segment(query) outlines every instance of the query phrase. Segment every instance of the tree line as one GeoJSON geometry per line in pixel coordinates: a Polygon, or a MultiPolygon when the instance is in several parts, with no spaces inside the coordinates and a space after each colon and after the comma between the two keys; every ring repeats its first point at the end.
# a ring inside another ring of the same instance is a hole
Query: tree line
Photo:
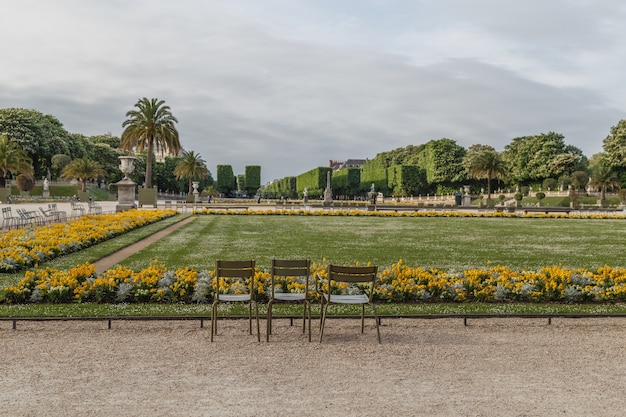
{"type": "Polygon", "coordinates": [[[565,143],[563,134],[552,132],[515,138],[499,152],[489,145],[475,144],[466,149],[451,139],[443,138],[380,153],[359,168],[346,168],[336,171],[326,167],[320,167],[261,186],[260,165],[246,166],[244,174],[234,175],[231,165],[218,165],[216,182],[199,154],[182,148],[176,127],[177,120],[163,100],[142,98],[127,113],[122,125],[124,129],[120,138],[108,134],[91,136],[67,132],[57,118],[32,110],[13,108],[0,109],[0,187],[6,179],[16,177],[81,179],[84,187],[88,180],[113,184],[122,178],[118,157],[132,153],[138,157],[132,180],[146,187],[155,186],[160,191],[174,193],[192,192],[192,181],[197,180],[205,193],[230,195],[241,194],[252,196],[258,192],[267,197],[300,197],[307,190],[308,196],[314,198],[322,195],[326,185],[326,172],[332,172],[331,185],[334,195],[347,198],[365,197],[372,187],[387,196],[409,196],[433,194],[451,194],[468,184],[474,193],[485,189],[489,199],[493,191],[531,187],[536,190],[562,189],[573,188],[579,190],[593,187],[605,193],[607,189],[617,189],[626,184],[626,120],[621,120],[603,141],[603,152],[587,158],[579,148],[565,143]],[[176,155],[164,157],[163,162],[154,162],[154,152],[163,151],[176,155]]]}
{"type": "MultiPolygon", "coordinates": [[[[512,191],[525,188],[544,191],[562,189],[584,190],[591,188],[602,191],[603,200],[608,189],[616,190],[626,184],[626,120],[621,120],[610,132],[603,142],[604,151],[588,159],[579,148],[565,143],[563,134],[552,132],[515,138],[499,152],[489,145],[475,144],[466,149],[451,139],[443,138],[380,153],[359,168],[345,168],[332,172],[331,186],[335,195],[347,198],[365,197],[372,187],[386,196],[408,196],[452,194],[459,191],[462,186],[469,186],[472,193],[485,193],[490,200],[494,191],[512,191]]],[[[295,198],[302,195],[305,187],[310,197],[322,196],[326,178],[311,171],[292,177],[286,177],[265,186],[261,191],[269,196],[280,196],[295,198]]],[[[331,169],[319,167],[317,173],[331,169]]]]}

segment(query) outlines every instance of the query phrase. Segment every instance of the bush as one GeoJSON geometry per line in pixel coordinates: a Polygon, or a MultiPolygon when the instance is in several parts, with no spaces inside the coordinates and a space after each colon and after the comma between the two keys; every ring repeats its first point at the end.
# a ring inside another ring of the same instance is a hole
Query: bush
{"type": "Polygon", "coordinates": [[[16,183],[19,190],[22,191],[28,191],[32,190],[35,184],[35,180],[34,179],[31,175],[27,174],[19,174],[16,179],[16,183]]]}

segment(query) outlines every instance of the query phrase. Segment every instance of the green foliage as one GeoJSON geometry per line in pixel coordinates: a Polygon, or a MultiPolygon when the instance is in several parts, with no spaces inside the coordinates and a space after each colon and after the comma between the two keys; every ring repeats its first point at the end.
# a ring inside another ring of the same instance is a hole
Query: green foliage
{"type": "Polygon", "coordinates": [[[217,175],[216,189],[221,193],[227,195],[232,193],[236,188],[236,181],[233,170],[231,165],[217,165],[216,175],[217,175]]]}
{"type": "Polygon", "coordinates": [[[513,182],[522,183],[528,183],[534,181],[540,181],[546,178],[557,178],[564,174],[568,175],[575,171],[586,168],[586,159],[578,148],[565,145],[563,135],[553,132],[532,136],[518,137],[505,147],[502,157],[510,169],[510,177],[513,182]]]}
{"type": "Polygon", "coordinates": [[[26,151],[20,148],[19,144],[15,141],[9,139],[7,135],[3,134],[0,134],[0,186],[3,187],[6,185],[5,177],[10,173],[15,175],[22,174],[26,174],[32,176],[33,171],[32,166],[32,160],[28,155],[26,151]]]}
{"type": "Polygon", "coordinates": [[[35,181],[31,174],[19,174],[16,179],[17,187],[20,191],[31,191],[35,184],[35,181]]]}
{"type": "Polygon", "coordinates": [[[37,178],[45,175],[46,167],[50,167],[52,155],[62,153],[71,155],[69,147],[70,135],[63,127],[60,121],[51,115],[45,115],[37,111],[17,108],[0,109],[0,133],[4,133],[17,142],[20,149],[24,149],[33,162],[34,173],[37,178]]]}
{"type": "Polygon", "coordinates": [[[285,177],[279,180],[274,181],[267,185],[260,191],[261,195],[265,198],[278,198],[282,197],[289,198],[297,198],[296,185],[296,177],[285,177]]]}
{"type": "Polygon", "coordinates": [[[487,178],[487,194],[488,200],[491,199],[491,180],[494,179],[504,177],[508,171],[505,163],[501,157],[502,156],[491,147],[487,146],[478,145],[478,147],[472,147],[470,153],[469,151],[464,160],[464,164],[470,177],[477,178],[487,178]]]}
{"type": "MultiPolygon", "coordinates": [[[[320,197],[323,193],[327,184],[327,173],[332,172],[332,168],[328,167],[318,167],[297,176],[296,179],[296,191],[298,195],[302,195],[305,188],[307,188],[308,194],[311,198],[320,197]]],[[[332,179],[331,181],[331,188],[332,186],[332,179]]]]}
{"type": "Polygon", "coordinates": [[[604,158],[611,169],[622,171],[626,170],[626,120],[623,119],[610,129],[610,134],[603,140],[604,158]]]}
{"type": "Polygon", "coordinates": [[[81,191],[85,192],[87,180],[101,178],[105,176],[106,172],[100,163],[89,158],[80,158],[74,160],[63,169],[61,176],[66,180],[79,179],[81,183],[81,191]]]}
{"type": "Polygon", "coordinates": [[[463,166],[463,161],[466,151],[464,148],[456,144],[454,140],[444,138],[442,139],[429,141],[421,152],[418,165],[426,170],[426,177],[429,184],[440,183],[455,183],[463,180],[465,176],[463,166]]]}
{"type": "Polygon", "coordinates": [[[254,196],[260,188],[261,184],[261,167],[257,165],[251,165],[245,167],[244,183],[244,188],[246,191],[248,196],[254,196]]]}
{"type": "Polygon", "coordinates": [[[371,189],[371,185],[374,184],[376,192],[380,192],[386,195],[390,195],[387,165],[385,161],[381,159],[376,158],[366,162],[361,168],[360,188],[363,193],[367,192],[371,189]]]}
{"type": "Polygon", "coordinates": [[[394,165],[388,169],[388,177],[389,181],[388,186],[393,196],[410,196],[414,195],[427,194],[428,187],[425,170],[416,165],[394,165]]]}
{"type": "Polygon", "coordinates": [[[355,196],[359,194],[360,186],[361,168],[349,167],[332,172],[331,186],[334,194],[344,196],[355,196]]]}
{"type": "Polygon", "coordinates": [[[182,157],[177,158],[177,161],[173,173],[177,180],[181,180],[186,178],[188,181],[187,193],[192,193],[193,189],[192,185],[193,181],[208,178],[210,174],[205,161],[201,156],[193,151],[184,151],[182,157]]]}
{"type": "Polygon", "coordinates": [[[124,129],[120,142],[120,149],[128,151],[139,151],[146,150],[146,160],[145,183],[146,188],[152,188],[152,173],[153,153],[156,148],[164,150],[177,154],[181,149],[178,132],[175,125],[178,121],[172,114],[169,106],[165,105],[165,101],[154,98],[150,100],[144,97],[135,104],[135,109],[126,112],[127,119],[121,124],[124,129]]]}

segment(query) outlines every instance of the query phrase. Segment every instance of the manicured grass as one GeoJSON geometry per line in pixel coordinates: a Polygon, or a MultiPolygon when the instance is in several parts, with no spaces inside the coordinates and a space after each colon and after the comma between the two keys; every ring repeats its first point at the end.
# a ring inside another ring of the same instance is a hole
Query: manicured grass
{"type": "Polygon", "coordinates": [[[155,258],[170,268],[190,266],[199,269],[212,269],[216,259],[256,259],[258,267],[267,268],[272,257],[307,257],[320,263],[325,257],[328,262],[341,264],[372,263],[387,268],[402,258],[407,265],[450,270],[460,270],[499,264],[521,269],[534,269],[557,264],[568,267],[593,269],[601,266],[626,267],[626,259],[623,255],[623,243],[626,239],[626,221],[613,219],[465,218],[414,218],[282,216],[235,215],[231,216],[200,216],[193,222],[122,262],[133,269],[144,268],[155,258]]]}
{"type": "MultiPolygon", "coordinates": [[[[386,268],[402,258],[408,265],[459,270],[500,264],[522,269],[534,269],[553,264],[591,269],[607,264],[616,267],[626,267],[626,261],[622,255],[626,226],[625,220],[593,219],[449,218],[416,218],[265,216],[199,216],[196,220],[122,262],[134,269],[143,269],[155,258],[171,268],[190,266],[199,269],[212,269],[216,259],[253,258],[261,268],[267,268],[272,257],[306,257],[319,262],[325,260],[341,264],[372,262],[386,268]]],[[[436,303],[432,304],[380,304],[380,314],[626,314],[626,305],[498,303],[436,303]]],[[[209,305],[143,304],[86,304],[46,305],[0,305],[0,317],[35,317],[42,316],[63,317],[147,315],[210,315],[209,305]]],[[[151,234],[181,219],[180,215],[134,231],[74,254],[60,258],[47,264],[53,268],[64,269],[86,262],[92,262],[141,238],[151,234]]],[[[0,276],[2,286],[14,284],[24,273],[0,276]]],[[[297,315],[300,309],[288,306],[279,306],[276,314],[297,315]]],[[[245,311],[233,306],[226,314],[241,315],[245,311]]],[[[356,314],[353,310],[340,310],[339,314],[356,314]]],[[[314,314],[320,310],[314,304],[314,314]]]]}
{"type": "MultiPolygon", "coordinates": [[[[433,315],[450,314],[454,315],[469,314],[526,314],[530,315],[541,314],[580,314],[584,315],[595,314],[601,315],[626,314],[626,304],[542,304],[520,303],[467,303],[393,304],[379,304],[377,308],[380,315],[433,315]]],[[[126,316],[211,316],[211,304],[87,304],[37,304],[15,305],[0,305],[0,317],[79,317],[126,316]]],[[[301,316],[302,306],[278,304],[274,309],[275,316],[301,316]]],[[[247,307],[240,304],[220,304],[220,314],[247,316],[247,307]]],[[[353,315],[360,314],[359,306],[334,306],[328,311],[333,315],[353,315]]],[[[312,315],[319,315],[319,303],[312,303],[312,315]]],[[[266,315],[266,304],[259,304],[259,315],[266,315]]]]}

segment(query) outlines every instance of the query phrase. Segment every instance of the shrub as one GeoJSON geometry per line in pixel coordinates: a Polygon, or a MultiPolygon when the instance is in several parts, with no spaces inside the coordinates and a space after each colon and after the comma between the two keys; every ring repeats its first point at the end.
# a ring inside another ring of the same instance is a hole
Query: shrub
{"type": "Polygon", "coordinates": [[[19,174],[16,179],[17,186],[20,191],[28,191],[32,190],[35,184],[35,180],[34,180],[33,176],[32,176],[28,174],[19,174]]]}

